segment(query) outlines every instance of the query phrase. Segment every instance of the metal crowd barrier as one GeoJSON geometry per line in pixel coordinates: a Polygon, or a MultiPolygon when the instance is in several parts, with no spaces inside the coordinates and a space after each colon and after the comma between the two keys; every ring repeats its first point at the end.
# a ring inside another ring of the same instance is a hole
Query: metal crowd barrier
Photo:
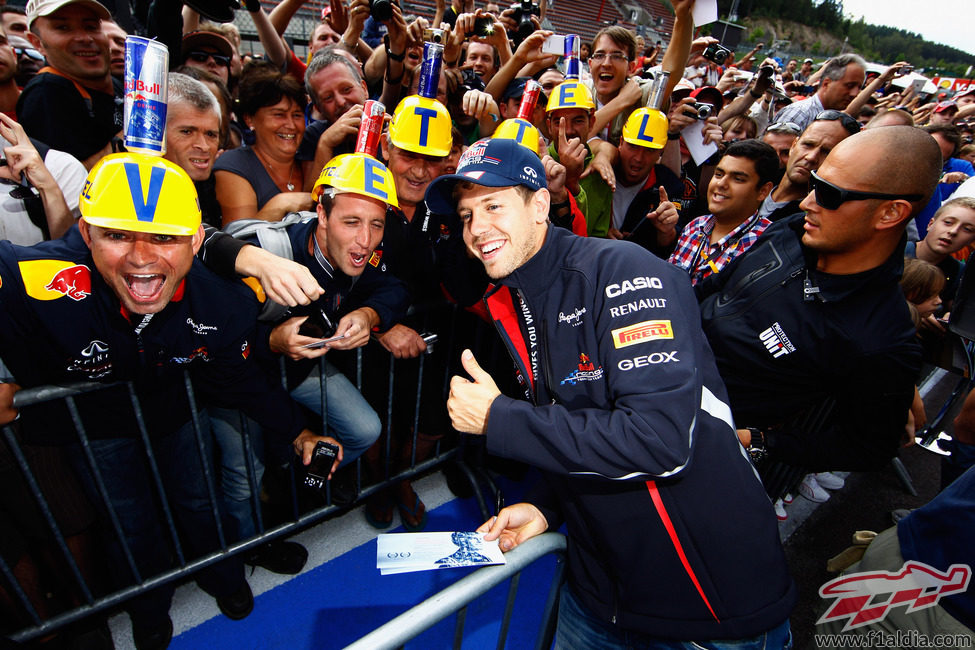
{"type": "Polygon", "coordinates": [[[531,564],[549,553],[558,554],[556,568],[544,608],[535,645],[536,650],[551,647],[557,615],[559,589],[563,581],[566,540],[562,534],[552,532],[540,535],[521,544],[506,554],[506,564],[485,567],[476,571],[437,593],[348,646],[345,650],[382,650],[399,648],[450,615],[457,613],[453,648],[460,650],[463,637],[467,606],[479,597],[510,578],[511,582],[496,647],[500,649],[505,646],[521,572],[531,564]]]}
{"type": "MultiPolygon", "coordinates": [[[[293,534],[338,512],[355,506],[374,493],[398,482],[432,470],[454,457],[456,448],[444,449],[441,441],[437,441],[430,457],[417,463],[417,437],[425,359],[420,356],[413,419],[413,450],[408,467],[392,476],[391,437],[395,364],[391,354],[388,366],[374,370],[389,373],[389,393],[385,407],[384,477],[372,485],[362,486],[362,457],[356,460],[355,482],[357,495],[354,503],[344,506],[333,505],[327,491],[325,505],[303,513],[299,509],[293,462],[290,481],[292,520],[265,530],[260,514],[258,489],[252,489],[252,505],[259,535],[230,544],[222,525],[214,464],[204,438],[210,431],[204,429],[193,399],[193,387],[188,374],[183,375],[190,400],[195,444],[202,457],[210,509],[216,525],[220,548],[201,557],[187,559],[153,452],[135,388],[130,382],[110,384],[91,382],[60,386],[45,386],[20,390],[14,397],[14,407],[20,408],[63,399],[75,428],[82,455],[92,475],[108,520],[101,524],[111,530],[121,545],[126,564],[134,583],[108,594],[99,594],[85,580],[26,457],[12,425],[2,427],[3,438],[45,525],[57,554],[67,568],[67,573],[59,582],[59,588],[76,589],[75,596],[81,605],[43,619],[15,577],[11,565],[0,555],[0,583],[32,624],[8,634],[9,639],[19,642],[35,640],[89,616],[115,608],[130,599],[158,586],[184,578],[231,555],[248,551],[271,540],[293,534]],[[162,515],[161,524],[168,536],[174,559],[174,567],[157,575],[141,575],[110,500],[89,443],[89,436],[75,402],[87,393],[125,386],[136,417],[142,451],[148,463],[151,488],[159,504],[162,515]]],[[[360,348],[356,362],[356,384],[362,389],[363,354],[360,348]]],[[[448,362],[443,377],[428,377],[446,389],[452,369],[448,362]]],[[[249,438],[243,421],[242,430],[246,454],[251,461],[249,438]]],[[[251,485],[256,481],[254,466],[250,461],[247,474],[251,485]]],[[[323,363],[319,368],[322,381],[327,381],[323,363]]],[[[459,356],[459,351],[448,350],[448,359],[459,356]]],[[[458,312],[455,308],[452,318],[455,323],[458,312]]],[[[442,344],[455,345],[453,340],[442,344]]]]}

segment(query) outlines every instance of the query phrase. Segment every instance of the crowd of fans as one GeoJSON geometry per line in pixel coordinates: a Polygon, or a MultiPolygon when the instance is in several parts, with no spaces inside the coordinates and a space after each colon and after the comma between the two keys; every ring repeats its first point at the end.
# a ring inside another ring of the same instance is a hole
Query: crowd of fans
{"type": "MultiPolygon", "coordinates": [[[[936,98],[903,81],[908,62],[875,67],[853,53],[821,61],[761,58],[762,43],[743,55],[714,56],[715,38],[694,36],[690,0],[674,0],[676,23],[668,43],[651,44],[623,25],[606,26],[580,48],[578,75],[543,46],[552,33],[540,28],[550,6],[524,19],[491,3],[439,0],[436,15],[418,17],[394,2],[388,19],[376,18],[369,0],[330,0],[308,37],[308,57],[300,59],[282,36],[303,2],[283,0],[268,13],[258,1],[245,3],[264,50],[260,57],[241,53],[241,36],[232,22],[212,22],[186,5],[181,16],[117,15],[94,0],[31,0],[26,8],[0,7],[0,196],[0,239],[25,247],[71,235],[88,171],[113,152],[123,151],[124,22],[143,34],[157,26],[171,47],[165,158],[184,170],[195,186],[209,236],[200,255],[223,276],[255,275],[269,298],[293,309],[266,326],[268,348],[284,359],[288,391],[306,409],[321,412],[318,358],[331,348],[308,348],[317,337],[303,329],[309,302],[327,299],[340,328],[357,314],[378,345],[365,349],[362,393],[354,387],[355,361],[335,348],[328,356],[326,435],[344,450],[332,487],[333,502],[348,504],[356,499],[352,462],[361,455],[371,481],[426,459],[449,430],[442,377],[459,362],[429,338],[466,341],[490,279],[464,253],[460,217],[432,212],[424,197],[432,180],[455,171],[462,156],[486,137],[515,139],[541,157],[552,202],[551,223],[580,235],[632,242],[684,270],[697,290],[708,336],[744,443],[758,462],[785,462],[813,473],[771,498],[781,521],[794,492],[821,502],[844,483],[832,470],[882,467],[927,421],[916,388],[921,359],[943,364],[951,309],[968,254],[975,248],[975,88],[936,98]],[[784,279],[805,282],[805,300],[841,305],[854,294],[860,307],[831,311],[823,336],[858,327],[841,352],[865,361],[855,370],[825,343],[798,340],[788,322],[806,308],[779,299],[755,344],[775,357],[814,348],[824,368],[758,371],[762,363],[728,326],[728,303],[751,310],[739,279],[761,259],[773,258],[785,221],[809,243],[833,213],[862,199],[895,213],[888,226],[854,233],[828,267],[800,263],[784,279]],[[365,101],[380,99],[389,115],[376,154],[388,168],[396,199],[368,237],[348,233],[341,249],[331,249],[342,236],[324,214],[319,228],[331,228],[328,251],[288,249],[291,262],[253,255],[254,246],[231,246],[220,230],[257,245],[254,221],[292,223],[322,207],[318,180],[324,166],[355,149],[365,101]],[[837,402],[835,419],[816,445],[803,440],[791,417],[818,407],[828,397],[837,402]],[[441,43],[443,67],[430,96],[421,96],[424,41],[441,43]],[[522,129],[510,125],[535,81],[542,90],[522,129]],[[844,277],[845,284],[810,281],[810,268],[844,277]],[[382,420],[390,418],[392,457],[383,457],[382,420]],[[822,451],[835,440],[847,440],[847,457],[822,451]],[[857,380],[874,381],[868,371],[885,377],[876,389],[864,390],[857,380]],[[467,309],[468,322],[448,318],[453,304],[467,309]],[[881,324],[863,314],[867,304],[891,321],[881,324]],[[904,289],[893,302],[881,275],[904,289]],[[757,404],[758,394],[777,395],[775,408],[757,404]],[[427,364],[423,387],[415,386],[421,355],[427,364]],[[386,353],[397,359],[394,387],[386,353]],[[847,281],[855,274],[874,275],[854,286],[847,281]]],[[[254,421],[247,427],[253,443],[240,448],[240,414],[211,405],[217,473],[233,539],[256,535],[248,463],[273,499],[283,455],[254,421]]],[[[92,529],[99,517],[61,454],[26,414],[17,431],[82,570],[98,584],[92,529]]],[[[44,598],[43,573],[58,565],[35,550],[50,543],[35,514],[5,504],[23,499],[23,488],[5,490],[0,551],[42,616],[78,602],[68,588],[55,606],[44,598]]],[[[377,528],[389,527],[397,510],[409,531],[424,528],[425,505],[406,479],[369,499],[365,517],[377,528]]],[[[300,572],[307,554],[293,541],[262,546],[248,561],[284,573],[300,572]]],[[[157,617],[136,630],[136,647],[165,647],[173,630],[157,617]]],[[[0,588],[5,619],[26,623],[9,592],[0,588]]],[[[3,452],[4,485],[14,485],[15,463],[3,452]]],[[[236,616],[250,611],[245,600],[227,607],[236,616]]],[[[485,363],[500,369],[511,365],[501,354],[485,363]]],[[[648,309],[632,301],[616,309],[648,309]]]]}

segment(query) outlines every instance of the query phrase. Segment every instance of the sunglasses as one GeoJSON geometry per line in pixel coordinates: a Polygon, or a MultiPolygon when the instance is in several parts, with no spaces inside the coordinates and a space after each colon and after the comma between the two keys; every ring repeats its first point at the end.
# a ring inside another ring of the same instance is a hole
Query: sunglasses
{"type": "Polygon", "coordinates": [[[28,48],[14,47],[13,49],[15,53],[18,57],[22,56],[26,56],[32,59],[39,61],[44,61],[44,56],[38,51],[34,49],[28,48]]]}
{"type": "Polygon", "coordinates": [[[827,210],[837,210],[844,202],[872,199],[899,200],[906,200],[910,202],[915,202],[920,200],[924,197],[919,194],[894,194],[865,192],[843,189],[823,179],[815,172],[811,172],[809,183],[811,191],[815,192],[815,199],[818,205],[827,210]]]}
{"type": "Polygon", "coordinates": [[[798,124],[791,122],[774,123],[768,127],[765,131],[774,133],[781,132],[797,136],[801,134],[802,129],[798,124]]]}
{"type": "Polygon", "coordinates": [[[186,58],[195,62],[203,64],[205,63],[211,58],[218,64],[229,68],[231,59],[230,57],[203,51],[190,51],[186,58]]]}
{"type": "Polygon", "coordinates": [[[852,135],[859,133],[862,127],[853,117],[841,111],[832,109],[820,112],[813,121],[839,121],[844,128],[852,135]]]}

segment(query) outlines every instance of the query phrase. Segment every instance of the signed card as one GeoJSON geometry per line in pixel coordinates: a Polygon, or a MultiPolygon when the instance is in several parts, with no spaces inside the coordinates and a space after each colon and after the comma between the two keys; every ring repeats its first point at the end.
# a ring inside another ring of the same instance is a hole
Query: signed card
{"type": "Polygon", "coordinates": [[[445,568],[502,564],[506,562],[497,540],[487,542],[483,540],[484,533],[470,532],[433,532],[429,533],[404,533],[382,534],[377,537],[377,566],[383,575],[414,571],[431,570],[445,568]]]}

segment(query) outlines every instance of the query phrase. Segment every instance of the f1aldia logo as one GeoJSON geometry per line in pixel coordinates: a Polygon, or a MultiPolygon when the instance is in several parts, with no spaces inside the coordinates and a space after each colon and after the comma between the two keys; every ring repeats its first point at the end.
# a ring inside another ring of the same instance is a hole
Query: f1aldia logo
{"type": "Polygon", "coordinates": [[[820,587],[819,594],[824,599],[837,599],[816,623],[849,618],[842,630],[846,631],[883,620],[892,608],[904,605],[909,613],[936,605],[942,597],[966,591],[971,577],[970,565],[952,564],[945,573],[918,561],[907,561],[899,572],[876,571],[850,574],[833,579],[820,587]]]}

